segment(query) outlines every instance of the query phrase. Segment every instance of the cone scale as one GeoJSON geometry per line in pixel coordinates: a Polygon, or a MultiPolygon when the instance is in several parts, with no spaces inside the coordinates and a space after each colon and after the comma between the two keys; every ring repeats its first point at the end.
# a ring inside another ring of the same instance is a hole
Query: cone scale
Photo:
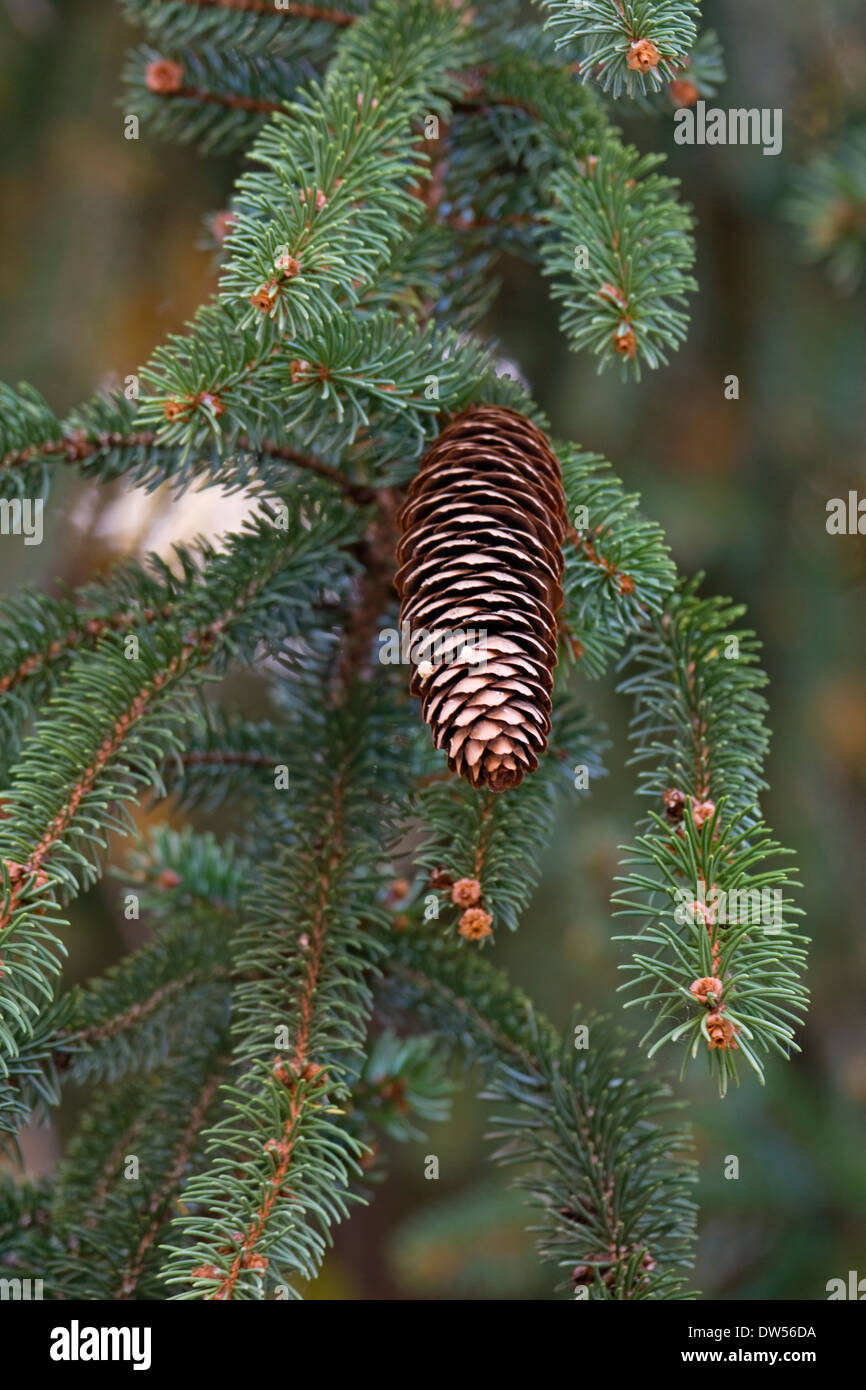
{"type": "Polygon", "coordinates": [[[396,585],[401,601],[400,624],[408,623],[414,664],[410,690],[421,698],[423,718],[430,726],[436,746],[446,752],[449,767],[476,786],[501,791],[517,785],[537,767],[550,730],[552,686],[557,644],[556,614],[562,602],[562,543],[566,527],[566,510],[559,463],[544,433],[516,411],[498,406],[476,406],[455,418],[441,433],[423,459],[401,512],[396,585]]]}

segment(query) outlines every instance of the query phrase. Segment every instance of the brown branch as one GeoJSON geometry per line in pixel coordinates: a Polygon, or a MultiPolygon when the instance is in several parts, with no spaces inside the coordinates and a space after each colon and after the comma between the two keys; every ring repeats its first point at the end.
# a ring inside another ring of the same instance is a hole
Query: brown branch
{"type": "MultiPolygon", "coordinates": [[[[325,1079],[321,1069],[309,1055],[313,1016],[329,922],[329,900],[344,852],[345,769],[339,769],[334,776],[331,849],[318,875],[318,897],[306,951],[305,976],[298,995],[299,1025],[289,1061],[279,1056],[274,1059],[274,1074],[284,1079],[291,1092],[289,1113],[273,1151],[280,1157],[256,1212],[246,1229],[229,1269],[207,1297],[211,1300],[231,1300],[242,1270],[250,1267],[259,1257],[254,1254],[287,1180],[297,1140],[295,1131],[308,1103],[320,1095],[320,1086],[310,1092],[301,1088],[302,1083],[325,1079]]],[[[375,627],[393,584],[393,552],[399,494],[395,491],[383,491],[380,497],[380,509],[359,549],[364,570],[356,597],[349,633],[336,668],[334,698],[345,693],[353,683],[368,673],[369,651],[375,627]]]]}
{"type": "Polygon", "coordinates": [[[432,140],[425,139],[422,143],[422,147],[430,162],[430,177],[426,185],[419,194],[422,199],[429,214],[434,215],[446,192],[446,186],[448,163],[448,154],[447,150],[449,134],[448,126],[442,122],[438,139],[432,140]]]}
{"type": "Polygon", "coordinates": [[[133,433],[126,435],[115,432],[102,432],[92,440],[87,440],[79,431],[57,439],[27,446],[23,449],[10,451],[0,461],[0,470],[24,466],[38,456],[65,454],[67,462],[76,462],[87,458],[105,449],[114,448],[152,447],[159,444],[156,435],[150,432],[133,433]]]}
{"type": "Polygon", "coordinates": [[[475,879],[483,883],[483,870],[485,857],[493,829],[492,815],[493,811],[493,803],[489,795],[485,800],[481,810],[481,820],[475,862],[475,879]]]}
{"type": "Polygon", "coordinates": [[[350,498],[362,505],[369,503],[375,497],[375,489],[353,481],[337,467],[329,464],[317,457],[271,441],[265,441],[258,445],[252,444],[244,434],[237,440],[241,448],[248,448],[253,452],[260,452],[274,458],[280,458],[298,467],[312,472],[333,482],[350,498]]]}
{"type": "Polygon", "coordinates": [[[617,580],[617,587],[620,594],[626,596],[633,594],[635,589],[635,583],[632,576],[619,569],[616,565],[596,549],[595,540],[603,534],[602,526],[586,532],[578,532],[574,526],[569,526],[565,534],[585,560],[605,573],[609,578],[617,580]]]}
{"type": "Polygon", "coordinates": [[[21,661],[15,669],[0,677],[0,694],[5,693],[31,676],[41,667],[47,665],[65,653],[88,641],[95,644],[106,630],[121,631],[142,620],[150,624],[159,616],[166,618],[170,616],[172,610],[170,606],[157,612],[149,607],[133,612],[116,613],[88,620],[82,627],[69,629],[62,639],[57,639],[42,651],[33,652],[21,661]]]}
{"type": "Polygon", "coordinates": [[[500,228],[508,226],[541,225],[546,219],[530,214],[510,214],[500,218],[486,217],[474,217],[469,222],[458,212],[446,218],[446,224],[455,230],[460,231],[472,232],[478,229],[491,228],[500,228]]]}
{"type": "Polygon", "coordinates": [[[443,782],[453,782],[456,786],[459,780],[456,774],[447,769],[419,777],[415,783],[416,789],[422,789],[428,786],[443,782]]]}
{"type": "Polygon", "coordinates": [[[489,92],[481,87],[467,92],[452,104],[452,111],[463,114],[489,114],[491,108],[502,106],[519,110],[538,122],[544,119],[538,108],[519,97],[489,92]]]}
{"type": "MultiPolygon", "coordinates": [[[[324,1081],[324,1074],[309,1058],[310,1035],[329,918],[329,900],[333,878],[343,854],[344,773],[340,772],[334,780],[333,836],[331,852],[320,871],[318,898],[306,953],[305,976],[298,995],[300,1022],[290,1061],[275,1057],[274,1072],[284,1078],[291,1094],[288,1116],[283,1126],[281,1137],[274,1147],[279,1159],[274,1172],[267,1181],[263,1197],[241,1240],[228,1272],[221,1278],[215,1290],[207,1296],[209,1300],[230,1300],[242,1270],[249,1267],[256,1258],[255,1251],[283,1189],[292,1162],[296,1141],[295,1130],[311,1094],[300,1086],[303,1082],[324,1081]]],[[[320,1086],[313,1089],[313,1097],[320,1095],[320,1086]]]]}
{"type": "MultiPolygon", "coordinates": [[[[78,1045],[83,1043],[89,1045],[109,1040],[137,1025],[153,1013],[167,999],[190,988],[230,978],[232,973],[227,969],[216,968],[206,975],[194,973],[171,981],[155,990],[147,999],[114,1016],[93,1028],[70,1034],[67,1040],[70,1044],[78,1045]]],[[[63,1057],[67,1055],[61,1045],[57,1050],[63,1057]]]]}
{"type": "Polygon", "coordinates": [[[123,1274],[115,1299],[123,1301],[131,1298],[140,1278],[145,1257],[165,1219],[165,1209],[172,1194],[179,1187],[186,1167],[195,1148],[197,1138],[229,1064],[229,1057],[222,1057],[215,1064],[202,1089],[190,1115],[189,1121],[179,1141],[174,1160],[161,1187],[152,1194],[148,1207],[152,1219],[140,1239],[135,1254],[123,1274]]]}
{"type": "Polygon", "coordinates": [[[140,1116],[131,1122],[126,1131],[122,1133],[113,1150],[108,1154],[99,1179],[93,1194],[91,1210],[84,1224],[91,1229],[97,1225],[103,1203],[117,1175],[117,1169],[122,1159],[128,1151],[143,1121],[140,1116]]]}
{"type": "MultiPolygon", "coordinates": [[[[296,3],[291,0],[287,8],[275,11],[273,0],[181,0],[185,4],[200,8],[216,8],[270,16],[275,14],[289,18],[301,18],[333,24],[338,27],[349,27],[355,23],[359,16],[335,9],[314,4],[296,3]]],[[[172,0],[161,0],[163,4],[172,0]]]]}
{"type": "Polygon", "coordinates": [[[707,722],[702,714],[696,686],[696,673],[694,661],[689,661],[686,666],[687,697],[691,708],[691,724],[694,741],[695,799],[700,803],[707,802],[711,796],[711,751],[709,743],[707,722]]]}
{"type": "Polygon", "coordinates": [[[387,974],[397,975],[416,985],[428,994],[436,993],[445,998],[454,1009],[473,1018],[475,1027],[489,1038],[498,1051],[505,1052],[534,1074],[539,1079],[543,1079],[543,1074],[537,1057],[527,1051],[496,1027],[476,1006],[444,984],[415,967],[411,967],[391,957],[384,968],[387,974]]]}
{"type": "Polygon", "coordinates": [[[196,750],[184,752],[180,757],[180,761],[186,766],[206,765],[227,766],[245,766],[273,768],[273,757],[251,751],[246,752],[230,749],[216,749],[212,750],[196,750]]]}
{"type": "MultiPolygon", "coordinates": [[[[202,656],[198,641],[185,645],[184,650],[173,658],[164,671],[160,672],[151,685],[142,687],[130,705],[117,719],[112,730],[103,741],[99,749],[72,789],[64,805],[46,829],[24,866],[25,874],[38,874],[47,855],[71,824],[82,802],[108,764],[125,742],[132,728],[147,713],[164,686],[191,666],[193,653],[202,656]]],[[[0,924],[6,926],[8,919],[5,913],[0,924]]],[[[10,907],[14,894],[10,894],[10,907]]]]}
{"type": "Polygon", "coordinates": [[[144,685],[117,718],[90,762],[69,792],[61,809],[48,826],[23,865],[7,861],[10,889],[0,917],[0,930],[8,926],[22,892],[34,879],[37,890],[45,881],[42,864],[72,822],[82,802],[108,764],[119,751],[134,726],[147,714],[165,687],[210,658],[215,644],[225,629],[267,580],[271,576],[263,574],[252,580],[235,605],[198,632],[187,635],[180,650],[149,684],[144,685]]]}
{"type": "Polygon", "coordinates": [[[172,99],[185,99],[192,100],[205,104],[213,104],[227,108],[271,114],[284,111],[284,104],[234,93],[217,92],[196,88],[188,88],[181,86],[177,90],[157,94],[172,99]]]}
{"type": "MultiPolygon", "coordinates": [[[[24,466],[40,455],[65,455],[67,462],[80,462],[106,450],[142,447],[161,449],[174,448],[152,432],[134,432],[127,434],[116,432],[101,432],[92,439],[86,439],[79,431],[57,439],[10,452],[0,462],[0,470],[24,466]]],[[[311,471],[335,483],[350,497],[362,504],[369,502],[375,493],[373,489],[355,482],[336,467],[313,455],[270,441],[255,444],[245,435],[240,435],[237,441],[238,447],[288,462],[297,467],[311,471]]]]}
{"type": "Polygon", "coordinates": [[[378,495],[379,506],[363,538],[354,548],[354,553],[362,568],[362,573],[357,581],[335,671],[332,701],[336,705],[355,679],[369,680],[372,672],[372,647],[382,613],[393,594],[394,559],[399,537],[398,513],[402,498],[399,490],[383,488],[378,495]]]}

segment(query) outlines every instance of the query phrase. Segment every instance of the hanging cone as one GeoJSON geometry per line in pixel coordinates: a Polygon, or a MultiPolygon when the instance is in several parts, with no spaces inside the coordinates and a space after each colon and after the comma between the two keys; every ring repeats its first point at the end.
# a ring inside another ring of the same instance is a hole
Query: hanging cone
{"type": "Polygon", "coordinates": [[[452,420],[429,449],[411,486],[399,519],[402,529],[395,584],[401,599],[401,624],[408,623],[411,636],[412,693],[421,696],[423,718],[431,726],[436,746],[447,753],[449,766],[476,786],[498,791],[514,786],[536,767],[550,730],[552,673],[556,660],[556,613],[562,601],[562,542],[567,522],[560,466],[544,433],[519,413],[499,406],[476,406],[452,420]]]}

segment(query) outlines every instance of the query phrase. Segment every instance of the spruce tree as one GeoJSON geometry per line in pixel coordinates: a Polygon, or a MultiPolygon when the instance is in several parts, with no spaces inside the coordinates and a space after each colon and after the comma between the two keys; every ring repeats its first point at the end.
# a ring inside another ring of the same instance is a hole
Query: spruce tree
{"type": "Polygon", "coordinates": [[[702,1065],[720,1091],[796,1048],[805,950],[789,861],[759,811],[767,737],[758,644],[739,608],[678,573],[661,531],[605,460],[557,438],[523,385],[500,373],[482,330],[502,253],[524,257],[549,278],[567,344],[629,380],[661,367],[686,337],[694,222],[662,160],[622,141],[616,106],[669,110],[713,94],[723,77],[719,47],[692,0],[543,0],[531,21],[512,0],[338,0],[326,6],[251,0],[123,0],[146,41],[129,59],[124,110],[149,135],[247,155],[229,207],[210,224],[221,259],[219,293],[141,369],[141,398],[102,392],[61,420],[32,387],[0,387],[0,476],[8,514],[50,494],[59,470],[147,489],[229,486],[255,495],[256,516],[235,534],[178,550],[174,562],[127,563],[72,593],[21,592],[6,603],[0,627],[2,912],[0,924],[0,1122],[9,1140],[76,1086],[87,1099],[55,1177],[37,1184],[7,1176],[0,1187],[2,1262],[57,1299],[262,1299],[290,1297],[317,1275],[336,1226],[375,1191],[381,1134],[405,1140],[447,1114],[449,1065],[476,1066],[494,1110],[493,1158],[529,1196],[539,1252],[561,1294],[607,1300],[692,1298],[695,1165],[681,1103],[652,1057],[702,1065]],[[585,682],[619,669],[633,708],[634,756],[644,808],[614,893],[628,1005],[648,1015],[642,1038],[579,1008],[557,1030],[495,964],[496,938],[526,920],[548,837],[600,771],[608,739],[584,705],[585,682]],[[107,871],[110,848],[131,831],[131,853],[113,866],[149,925],[148,941],[95,981],[69,988],[62,975],[68,904],[107,871]],[[238,663],[259,671],[270,698],[267,720],[228,706],[219,683],[238,663]],[[187,811],[183,830],[153,821],[141,835],[131,811],[143,802],[187,811]],[[233,833],[218,839],[196,817],[214,805],[231,812],[233,833]]]}

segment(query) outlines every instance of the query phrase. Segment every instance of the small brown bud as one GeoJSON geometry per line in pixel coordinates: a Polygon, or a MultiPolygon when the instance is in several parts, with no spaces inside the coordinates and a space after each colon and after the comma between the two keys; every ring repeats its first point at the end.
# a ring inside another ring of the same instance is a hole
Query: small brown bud
{"type": "Polygon", "coordinates": [[[643,73],[647,73],[652,68],[656,68],[660,60],[660,55],[659,51],[653,42],[647,39],[641,39],[630,43],[627,65],[629,69],[643,73]]]}
{"type": "Polygon", "coordinates": [[[229,210],[218,211],[210,220],[210,230],[216,241],[222,244],[238,221],[235,213],[229,210]]]}
{"type": "Polygon", "coordinates": [[[611,283],[603,283],[599,290],[598,294],[600,298],[607,298],[624,308],[626,304],[626,297],[623,291],[618,287],[611,283]]]}
{"type": "Polygon", "coordinates": [[[268,313],[272,309],[277,297],[277,287],[273,282],[259,287],[250,297],[250,302],[263,313],[268,313]]]}
{"type": "Polygon", "coordinates": [[[621,323],[612,336],[612,340],[615,350],[626,360],[633,360],[637,352],[637,342],[635,333],[630,326],[621,323]]]}
{"type": "Polygon", "coordinates": [[[695,84],[686,80],[675,80],[669,84],[668,90],[674,105],[680,108],[684,108],[694,105],[699,97],[699,91],[695,84]]]}
{"type": "Polygon", "coordinates": [[[311,364],[307,361],[303,359],[297,359],[290,362],[290,373],[292,384],[299,384],[307,379],[307,375],[312,369],[311,364]]]}
{"type": "Polygon", "coordinates": [[[452,902],[462,908],[469,908],[478,904],[482,896],[480,884],[477,879],[463,878],[454,883],[451,893],[452,902]]]}
{"type": "Polygon", "coordinates": [[[692,813],[695,826],[699,829],[709,820],[714,816],[716,810],[714,801],[708,800],[704,802],[693,802],[692,813]]]}
{"type": "Polygon", "coordinates": [[[386,900],[389,906],[405,899],[411,891],[411,883],[405,878],[398,878],[393,881],[389,888],[386,900]]]}
{"type": "Polygon", "coordinates": [[[703,1004],[709,1003],[711,998],[717,1004],[721,997],[723,989],[722,982],[716,977],[704,977],[693,981],[689,987],[692,994],[703,1004]]]}
{"type": "Polygon", "coordinates": [[[158,59],[149,63],[146,69],[145,78],[146,85],[150,91],[159,94],[172,94],[181,90],[183,86],[184,70],[181,64],[168,59],[158,59]]]}
{"type": "Polygon", "coordinates": [[[274,263],[275,269],[279,270],[285,278],[293,278],[299,274],[301,270],[301,263],[290,254],[286,252],[277,257],[274,263]]]}
{"type": "Polygon", "coordinates": [[[468,940],[478,941],[492,934],[492,915],[481,908],[475,907],[470,907],[461,915],[459,927],[459,934],[468,940]]]}
{"type": "Polygon", "coordinates": [[[708,1050],[738,1050],[738,1044],[736,1040],[737,1026],[732,1022],[724,1017],[720,1011],[708,1015],[706,1020],[709,1037],[708,1050]]]}

